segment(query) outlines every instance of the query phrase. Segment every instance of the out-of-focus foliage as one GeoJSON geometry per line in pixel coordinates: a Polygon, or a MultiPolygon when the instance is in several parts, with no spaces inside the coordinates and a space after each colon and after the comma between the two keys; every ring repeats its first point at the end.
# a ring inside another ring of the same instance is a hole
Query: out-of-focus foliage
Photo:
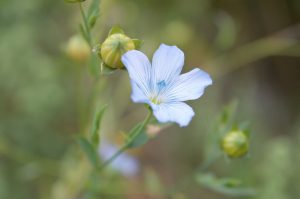
{"type": "Polygon", "coordinates": [[[278,138],[271,141],[265,149],[265,160],[260,163],[261,166],[259,167],[261,175],[260,177],[264,183],[264,184],[261,190],[261,195],[259,198],[287,199],[293,197],[289,193],[289,184],[293,170],[292,158],[291,151],[292,149],[290,144],[290,140],[283,138],[278,138]]]}
{"type": "MultiPolygon", "coordinates": [[[[214,84],[200,100],[190,103],[197,114],[189,127],[182,129],[175,125],[166,127],[156,126],[154,138],[149,140],[149,134],[143,134],[138,144],[148,143],[141,149],[129,151],[127,155],[134,157],[140,162],[140,172],[134,177],[123,176],[117,169],[109,169],[102,174],[90,176],[94,168],[79,146],[78,137],[98,136],[95,124],[92,119],[98,104],[109,104],[102,119],[100,135],[117,145],[125,138],[121,136],[145,116],[145,107],[130,102],[130,85],[127,73],[119,71],[108,77],[99,77],[100,69],[98,58],[92,53],[88,63],[79,63],[69,58],[65,53],[65,47],[72,36],[81,32],[78,26],[81,21],[79,6],[75,3],[69,4],[62,0],[0,0],[0,198],[19,199],[128,198],[165,198],[169,196],[173,198],[204,198],[208,199],[231,198],[233,194],[226,194],[228,188],[220,176],[229,176],[242,182],[243,188],[252,187],[256,193],[249,198],[259,199],[272,198],[277,199],[300,198],[300,158],[299,154],[300,128],[299,34],[300,4],[298,0],[247,0],[230,2],[222,0],[218,1],[208,0],[130,0],[102,0],[99,8],[88,9],[87,4],[100,2],[87,0],[81,3],[87,12],[87,26],[93,29],[93,45],[104,41],[111,26],[119,23],[128,35],[144,40],[142,49],[150,56],[160,43],[177,45],[185,51],[186,66],[200,67],[212,74],[214,84]],[[196,169],[213,154],[220,155],[220,149],[210,149],[210,141],[215,141],[214,132],[223,127],[220,123],[212,128],[223,107],[238,98],[239,104],[234,115],[238,124],[246,120],[250,122],[251,140],[248,155],[242,159],[230,160],[222,156],[207,169],[215,171],[215,177],[205,173],[206,179],[200,183],[185,183],[184,179],[196,169]],[[184,181],[182,187],[174,189],[180,182],[184,181]]],[[[101,160],[96,151],[90,150],[89,144],[98,144],[92,139],[79,141],[96,165],[101,160]]]]}

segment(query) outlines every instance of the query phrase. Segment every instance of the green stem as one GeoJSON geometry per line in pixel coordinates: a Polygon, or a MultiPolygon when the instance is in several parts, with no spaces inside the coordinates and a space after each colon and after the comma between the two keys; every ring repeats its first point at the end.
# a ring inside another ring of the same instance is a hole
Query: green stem
{"type": "Polygon", "coordinates": [[[88,38],[86,38],[88,43],[90,46],[91,48],[92,46],[92,42],[91,33],[88,21],[82,6],[81,2],[79,2],[79,6],[81,15],[83,19],[84,26],[84,30],[86,34],[86,37],[88,38]]]}
{"type": "Polygon", "coordinates": [[[121,148],[110,158],[104,162],[103,163],[100,167],[100,171],[110,164],[112,162],[121,154],[126,150],[129,148],[129,147],[134,141],[142,132],[142,128],[143,130],[149,122],[152,116],[152,111],[150,110],[147,116],[143,122],[139,127],[133,134],[134,135],[130,135],[130,137],[127,141],[127,142],[123,144],[121,148]]]}

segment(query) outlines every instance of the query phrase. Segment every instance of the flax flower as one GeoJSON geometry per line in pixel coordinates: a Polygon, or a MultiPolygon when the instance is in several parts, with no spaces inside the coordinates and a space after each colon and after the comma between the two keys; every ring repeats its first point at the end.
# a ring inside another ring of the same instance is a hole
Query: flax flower
{"type": "Polygon", "coordinates": [[[184,54],[180,49],[175,46],[169,46],[162,43],[153,56],[152,65],[149,61],[146,55],[139,51],[135,50],[129,51],[122,56],[122,61],[128,71],[131,80],[132,90],[131,98],[136,103],[145,103],[150,105],[157,120],[162,123],[169,122],[176,122],[182,127],[187,126],[190,122],[195,113],[191,107],[183,102],[185,101],[198,99],[202,96],[206,87],[212,84],[212,81],[209,74],[197,68],[185,74],[180,74],[184,64],[184,54]]]}

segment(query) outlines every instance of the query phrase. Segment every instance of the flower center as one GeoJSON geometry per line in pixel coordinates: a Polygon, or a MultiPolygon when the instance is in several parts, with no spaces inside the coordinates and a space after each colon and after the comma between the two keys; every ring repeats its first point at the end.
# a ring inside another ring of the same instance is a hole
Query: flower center
{"type": "Polygon", "coordinates": [[[166,88],[166,83],[163,79],[161,82],[160,80],[157,84],[158,88],[158,91],[161,91],[165,86],[166,88]]]}
{"type": "Polygon", "coordinates": [[[150,100],[151,102],[157,105],[158,105],[163,101],[160,100],[158,96],[153,96],[155,97],[151,97],[150,100]]]}
{"type": "Polygon", "coordinates": [[[166,87],[166,83],[163,79],[162,81],[160,81],[156,84],[157,86],[154,93],[153,94],[150,98],[151,102],[158,105],[159,104],[163,103],[161,102],[163,101],[161,95],[160,97],[161,91],[166,87]]]}

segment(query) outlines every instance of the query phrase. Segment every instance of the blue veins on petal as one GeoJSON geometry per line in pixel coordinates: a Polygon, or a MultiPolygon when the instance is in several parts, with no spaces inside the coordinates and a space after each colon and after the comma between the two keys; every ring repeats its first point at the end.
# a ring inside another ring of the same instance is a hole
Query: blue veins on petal
{"type": "Polygon", "coordinates": [[[157,84],[156,82],[156,89],[153,93],[152,91],[152,94],[150,98],[150,101],[155,104],[161,104],[163,101],[162,95],[161,94],[166,87],[166,83],[163,79],[161,82],[160,80],[157,84]]]}
{"type": "Polygon", "coordinates": [[[156,51],[153,56],[152,63],[152,76],[156,81],[154,82],[158,82],[163,80],[167,83],[169,83],[173,81],[175,77],[176,77],[181,73],[184,63],[184,54],[180,49],[175,46],[168,46],[164,44],[161,44],[159,48],[156,51]]]}
{"type": "Polygon", "coordinates": [[[168,93],[168,97],[170,100],[181,101],[194,100],[200,98],[203,94],[206,87],[212,84],[212,81],[209,75],[205,72],[197,68],[189,72],[181,75],[179,76],[170,89],[168,93]]]}
{"type": "Polygon", "coordinates": [[[132,93],[131,97],[134,102],[139,103],[146,103],[150,105],[157,120],[162,123],[169,122],[175,122],[181,126],[187,126],[194,115],[193,109],[183,101],[194,100],[200,98],[203,94],[206,87],[212,84],[212,81],[209,74],[197,68],[187,73],[180,75],[184,64],[184,55],[182,51],[175,46],[170,46],[163,44],[161,44],[154,54],[151,65],[146,55],[139,51],[133,50],[126,53],[122,56],[122,61],[128,71],[132,87],[132,93]]]}
{"type": "Polygon", "coordinates": [[[161,90],[166,87],[166,84],[164,80],[160,81],[157,83],[157,85],[159,90],[161,90]]]}

